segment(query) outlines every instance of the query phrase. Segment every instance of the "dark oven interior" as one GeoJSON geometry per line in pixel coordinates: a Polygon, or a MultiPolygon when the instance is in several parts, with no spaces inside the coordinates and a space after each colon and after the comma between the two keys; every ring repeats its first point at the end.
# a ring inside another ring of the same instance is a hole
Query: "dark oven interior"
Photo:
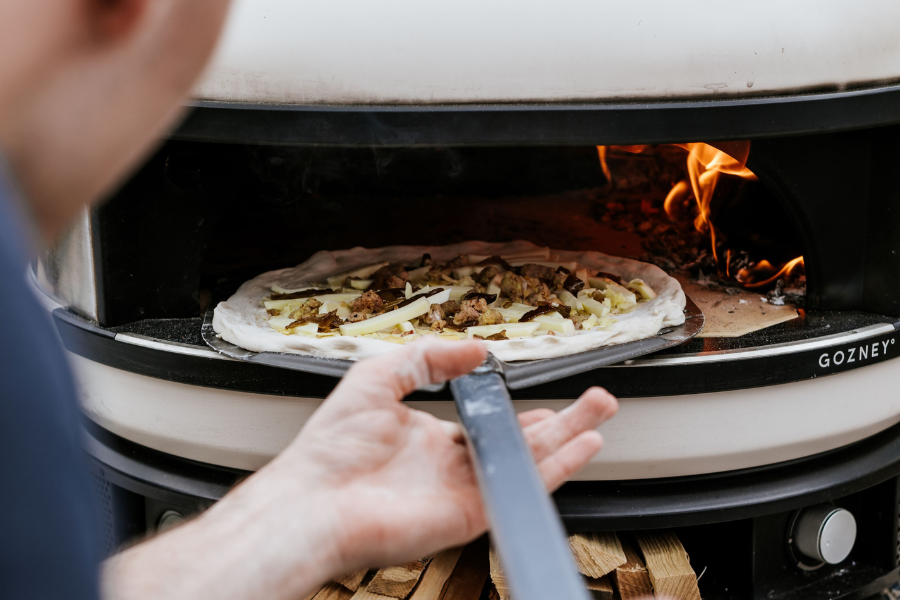
{"type": "MultiPolygon", "coordinates": [[[[598,147],[468,147],[364,148],[255,146],[171,141],[164,145],[123,189],[93,214],[100,325],[116,326],[143,319],[199,317],[217,288],[274,268],[297,264],[319,250],[404,244],[435,245],[473,239],[496,241],[523,239],[556,248],[596,250],[647,260],[697,279],[769,293],[776,286],[779,268],[790,267],[781,278],[789,299],[804,309],[865,311],[890,316],[900,316],[900,255],[896,252],[900,190],[893,168],[897,162],[896,127],[753,141],[745,165],[755,178],[718,174],[702,209],[692,191],[689,152],[676,146],[620,147],[598,147]]],[[[739,155],[743,148],[725,144],[718,146],[739,155]]]]}

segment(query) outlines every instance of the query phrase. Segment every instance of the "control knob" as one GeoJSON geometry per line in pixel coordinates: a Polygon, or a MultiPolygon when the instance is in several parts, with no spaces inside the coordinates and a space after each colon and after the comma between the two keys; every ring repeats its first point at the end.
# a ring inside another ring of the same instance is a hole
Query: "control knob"
{"type": "Polygon", "coordinates": [[[793,548],[806,559],[820,563],[837,564],[846,559],[854,546],[857,530],[855,518],[850,511],[826,503],[803,509],[795,518],[792,534],[793,548]]]}

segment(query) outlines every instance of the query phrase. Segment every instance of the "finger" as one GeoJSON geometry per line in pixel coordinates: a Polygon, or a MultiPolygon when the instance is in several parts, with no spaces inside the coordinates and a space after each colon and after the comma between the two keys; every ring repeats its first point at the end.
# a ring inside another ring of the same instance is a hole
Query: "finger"
{"type": "Polygon", "coordinates": [[[595,387],[589,389],[574,403],[551,418],[545,419],[527,427],[524,432],[536,462],[540,462],[566,443],[585,431],[595,429],[615,414],[618,407],[616,399],[604,389],[595,387]]]}
{"type": "Polygon", "coordinates": [[[540,408],[524,412],[519,414],[518,417],[520,425],[523,429],[556,415],[556,412],[550,409],[544,408],[540,408]]]}
{"type": "Polygon", "coordinates": [[[450,439],[456,443],[464,443],[465,441],[462,426],[458,423],[448,421],[440,420],[440,424],[445,433],[450,439]]]}
{"type": "Polygon", "coordinates": [[[349,393],[356,404],[389,403],[397,402],[415,390],[432,383],[443,382],[467,373],[483,362],[487,353],[483,343],[478,341],[460,341],[450,342],[426,338],[389,353],[361,361],[352,367],[336,389],[336,394],[349,393]]]}
{"type": "Polygon", "coordinates": [[[593,429],[581,433],[566,443],[538,464],[539,472],[548,490],[552,492],[583,468],[602,447],[603,441],[601,434],[593,429]]]}

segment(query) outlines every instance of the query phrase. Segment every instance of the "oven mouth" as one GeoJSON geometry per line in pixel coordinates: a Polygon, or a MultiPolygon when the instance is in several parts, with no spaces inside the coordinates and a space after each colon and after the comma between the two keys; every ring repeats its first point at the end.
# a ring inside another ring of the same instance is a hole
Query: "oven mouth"
{"type": "MultiPolygon", "coordinates": [[[[694,356],[731,358],[788,344],[791,352],[805,342],[894,324],[900,313],[900,293],[891,274],[900,271],[900,260],[892,245],[900,189],[876,167],[892,158],[893,127],[881,129],[743,142],[617,146],[345,147],[271,146],[169,141],[107,204],[92,212],[86,237],[92,243],[97,311],[83,311],[108,332],[202,346],[199,323],[212,302],[260,273],[299,264],[318,251],[403,244],[439,245],[475,239],[498,242],[524,239],[553,249],[594,250],[655,263],[677,279],[706,316],[705,337],[639,363],[684,367],[694,356]]],[[[623,396],[653,395],[657,392],[629,382],[618,389],[623,396]]],[[[737,378],[745,385],[771,384],[772,378],[737,378]]],[[[796,377],[775,365],[779,381],[795,381],[796,377]]],[[[55,292],[50,267],[44,282],[44,288],[55,292]]],[[[814,376],[815,369],[802,368],[803,376],[814,376]]],[[[705,381],[713,389],[734,389],[705,381]]]]}
{"type": "MultiPolygon", "coordinates": [[[[805,305],[803,238],[782,203],[746,166],[749,143],[719,144],[740,158],[735,159],[717,147],[701,143],[638,147],[350,148],[229,147],[230,174],[244,172],[234,199],[220,210],[199,269],[203,301],[263,272],[299,264],[320,250],[397,245],[441,245],[473,240],[498,242],[522,239],[554,249],[596,251],[655,264],[679,279],[687,294],[697,298],[704,312],[720,315],[707,325],[707,337],[733,337],[795,318],[805,305]]],[[[164,176],[183,189],[192,189],[199,159],[196,147],[176,148],[166,156],[164,176]]]]}

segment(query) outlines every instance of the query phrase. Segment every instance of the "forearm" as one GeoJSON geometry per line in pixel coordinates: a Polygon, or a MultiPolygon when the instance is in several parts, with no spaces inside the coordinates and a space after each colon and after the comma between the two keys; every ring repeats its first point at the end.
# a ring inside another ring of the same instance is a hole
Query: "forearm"
{"type": "Polygon", "coordinates": [[[263,477],[262,473],[246,482],[219,503],[196,519],[136,546],[108,560],[103,568],[102,581],[105,600],[194,600],[198,598],[215,598],[219,600],[280,599],[295,599],[304,597],[325,581],[336,575],[338,559],[333,548],[328,506],[318,506],[315,497],[304,493],[299,485],[290,490],[278,490],[285,478],[263,477]],[[285,512],[285,493],[292,494],[291,511],[285,512]]]}

